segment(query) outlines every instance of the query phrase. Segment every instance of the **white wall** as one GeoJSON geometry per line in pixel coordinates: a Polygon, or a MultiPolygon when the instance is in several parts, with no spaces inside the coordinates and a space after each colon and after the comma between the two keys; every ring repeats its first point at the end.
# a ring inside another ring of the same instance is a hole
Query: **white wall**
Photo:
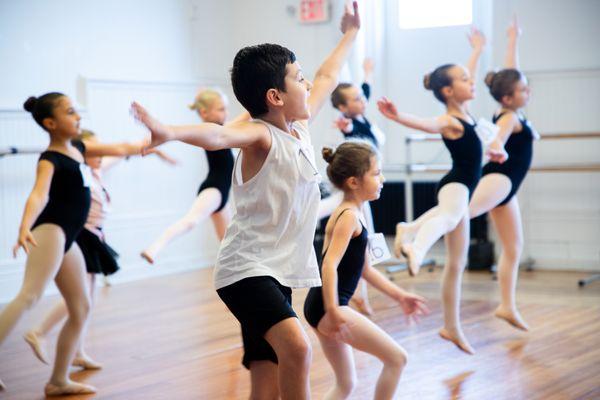
{"type": "MultiPolygon", "coordinates": [[[[94,130],[104,142],[136,140],[143,136],[144,130],[133,122],[128,112],[130,102],[135,99],[146,105],[160,117],[175,123],[191,123],[198,120],[186,107],[192,100],[198,86],[217,83],[224,79],[214,71],[197,69],[194,45],[216,42],[210,37],[198,38],[200,20],[204,29],[220,29],[224,19],[213,21],[198,13],[197,3],[184,0],[119,1],[87,2],[61,0],[53,2],[26,0],[0,2],[0,106],[0,146],[46,145],[47,136],[22,109],[22,103],[29,96],[59,90],[72,97],[80,107],[83,118],[82,126],[94,130]]],[[[162,253],[157,266],[149,267],[142,262],[139,252],[171,222],[185,212],[193,200],[207,169],[203,151],[179,144],[169,144],[165,148],[182,162],[180,166],[172,168],[152,158],[126,161],[106,175],[106,185],[113,199],[113,207],[106,224],[107,239],[120,254],[122,270],[113,278],[116,282],[211,265],[216,255],[217,241],[210,223],[201,225],[192,233],[175,242],[162,253]]],[[[25,256],[12,260],[10,250],[15,240],[24,203],[33,183],[36,156],[0,157],[0,217],[3,225],[0,234],[0,303],[13,297],[20,286],[25,256]]]]}

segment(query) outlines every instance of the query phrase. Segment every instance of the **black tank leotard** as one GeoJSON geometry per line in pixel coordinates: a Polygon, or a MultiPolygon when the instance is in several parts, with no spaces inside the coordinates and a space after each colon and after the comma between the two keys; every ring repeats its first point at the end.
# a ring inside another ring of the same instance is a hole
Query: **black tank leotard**
{"type": "MultiPolygon", "coordinates": [[[[366,228],[362,226],[361,234],[351,239],[337,269],[338,277],[338,300],[340,306],[347,305],[355,291],[362,273],[365,259],[365,253],[368,240],[368,233],[366,228]]],[[[311,326],[316,328],[319,322],[325,314],[322,287],[313,287],[309,291],[304,304],[304,311],[305,317],[311,326]]],[[[345,211],[350,209],[345,209],[338,215],[338,219],[345,211]]],[[[322,277],[322,265],[319,270],[322,277]]],[[[324,260],[327,251],[322,255],[324,260]]]]}
{"type": "Polygon", "coordinates": [[[206,178],[199,188],[198,193],[208,188],[216,188],[221,194],[221,202],[215,213],[221,211],[225,206],[227,202],[231,186],[234,163],[233,155],[230,149],[224,149],[222,150],[210,151],[206,150],[206,154],[209,168],[209,172],[206,178]]]}
{"type": "MultiPolygon", "coordinates": [[[[531,164],[533,153],[533,142],[534,138],[532,130],[528,123],[527,119],[524,118],[520,121],[522,126],[522,130],[518,132],[513,132],[509,137],[505,145],[505,149],[509,157],[504,163],[488,162],[483,168],[483,175],[498,173],[505,175],[510,179],[512,185],[511,190],[505,199],[498,206],[507,204],[517,192],[529,169],[531,164]]],[[[494,124],[502,117],[503,113],[493,117],[494,124]]]]}
{"type": "Polygon", "coordinates": [[[438,185],[437,193],[444,185],[455,182],[463,184],[468,187],[470,198],[481,176],[482,167],[481,167],[483,152],[480,139],[475,131],[475,124],[471,124],[459,118],[455,117],[463,125],[464,133],[460,138],[454,140],[443,137],[443,141],[450,153],[452,160],[452,168],[440,181],[438,185]]]}
{"type": "MultiPolygon", "coordinates": [[[[32,226],[32,230],[39,225],[49,223],[61,226],[66,238],[64,251],[67,252],[86,222],[91,202],[91,197],[88,182],[84,181],[82,173],[82,167],[87,168],[87,166],[64,154],[51,150],[47,150],[40,155],[39,160],[46,160],[52,163],[54,168],[49,194],[48,202],[43,210],[32,226]]],[[[80,141],[72,141],[73,146],[83,154],[85,153],[85,145],[80,141]]]]}

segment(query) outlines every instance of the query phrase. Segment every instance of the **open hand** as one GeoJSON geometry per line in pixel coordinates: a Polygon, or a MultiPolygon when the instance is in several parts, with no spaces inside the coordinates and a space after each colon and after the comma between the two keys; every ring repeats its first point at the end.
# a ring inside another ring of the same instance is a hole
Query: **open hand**
{"type": "Polygon", "coordinates": [[[29,249],[28,244],[31,244],[33,246],[37,246],[37,243],[30,230],[28,229],[23,229],[19,231],[19,236],[17,242],[13,247],[13,257],[16,258],[19,248],[23,248],[26,254],[29,254],[29,249]]]}
{"type": "Polygon", "coordinates": [[[470,31],[467,35],[470,44],[473,49],[477,50],[481,50],[485,47],[486,43],[486,39],[484,34],[479,30],[473,26],[472,26],[470,31]]]}
{"type": "Polygon", "coordinates": [[[172,133],[168,126],[163,124],[149,114],[147,110],[137,102],[133,102],[131,106],[131,112],[135,119],[144,125],[150,130],[151,136],[150,143],[142,150],[142,154],[144,155],[148,154],[148,150],[172,139],[172,133]]]}
{"type": "Polygon", "coordinates": [[[398,302],[400,305],[409,322],[413,320],[418,323],[418,317],[421,315],[425,315],[429,314],[429,310],[426,304],[426,300],[422,297],[413,293],[403,291],[401,295],[398,298],[398,302]]]}
{"type": "Polygon", "coordinates": [[[382,97],[377,103],[378,108],[381,113],[387,118],[393,120],[397,120],[398,118],[398,112],[394,103],[385,97],[382,97]]]}

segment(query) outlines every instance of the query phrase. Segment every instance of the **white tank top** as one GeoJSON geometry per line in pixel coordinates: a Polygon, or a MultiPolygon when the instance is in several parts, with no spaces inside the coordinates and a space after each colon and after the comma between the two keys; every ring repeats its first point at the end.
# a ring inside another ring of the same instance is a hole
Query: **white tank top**
{"type": "Polygon", "coordinates": [[[300,139],[262,120],[254,120],[266,125],[272,138],[270,150],[261,168],[256,175],[243,183],[241,171],[242,151],[238,155],[234,166],[232,189],[235,212],[220,247],[215,268],[214,279],[216,290],[246,278],[260,276],[272,276],[282,285],[293,288],[320,286],[321,282],[313,244],[320,198],[319,184],[321,177],[316,168],[314,153],[308,132],[304,125],[298,122],[292,124],[300,139]]]}

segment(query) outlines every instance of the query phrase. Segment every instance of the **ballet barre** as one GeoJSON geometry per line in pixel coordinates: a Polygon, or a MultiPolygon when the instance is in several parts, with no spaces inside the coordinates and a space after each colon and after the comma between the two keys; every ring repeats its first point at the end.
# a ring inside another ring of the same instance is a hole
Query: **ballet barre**
{"type": "MultiPolygon", "coordinates": [[[[451,164],[434,164],[412,163],[412,143],[429,142],[440,141],[443,137],[439,134],[413,133],[405,136],[405,158],[406,162],[403,164],[388,164],[385,168],[386,172],[397,172],[404,173],[405,177],[405,188],[404,192],[405,200],[405,214],[407,222],[413,221],[414,217],[413,208],[413,193],[414,173],[445,173],[451,168],[451,164]]],[[[537,165],[530,168],[530,172],[572,173],[591,172],[600,172],[600,163],[582,163],[580,164],[544,165],[537,165]]],[[[577,132],[573,133],[550,133],[540,134],[540,140],[582,140],[596,139],[600,138],[600,132],[577,132]]],[[[594,274],[587,279],[583,279],[578,282],[580,287],[596,280],[600,280],[600,274],[594,274]]],[[[534,261],[531,259],[524,261],[528,271],[532,269],[534,261]]]]}
{"type": "Polygon", "coordinates": [[[38,154],[44,151],[44,147],[34,146],[27,146],[21,147],[9,146],[0,147],[0,158],[7,155],[24,154],[38,154]]]}

